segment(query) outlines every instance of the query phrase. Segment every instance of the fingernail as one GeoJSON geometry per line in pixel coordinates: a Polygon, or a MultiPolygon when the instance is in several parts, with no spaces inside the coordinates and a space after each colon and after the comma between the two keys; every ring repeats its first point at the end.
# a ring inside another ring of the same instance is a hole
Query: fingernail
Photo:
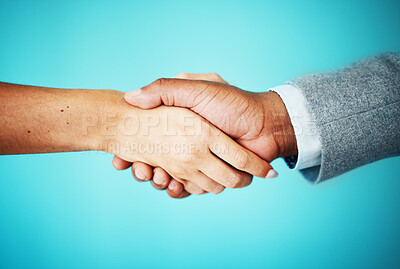
{"type": "Polygon", "coordinates": [[[161,179],[156,173],[153,178],[154,183],[158,185],[163,185],[164,183],[163,179],[162,181],[161,179]]]}
{"type": "Polygon", "coordinates": [[[275,170],[271,169],[267,174],[266,178],[273,179],[271,178],[275,178],[279,175],[278,174],[275,170]]]}
{"type": "Polygon", "coordinates": [[[133,99],[139,95],[141,94],[141,89],[136,89],[138,90],[134,90],[126,93],[125,96],[126,99],[133,99]]]}
{"type": "Polygon", "coordinates": [[[141,180],[145,180],[145,177],[143,173],[138,169],[135,170],[135,175],[137,179],[141,180]]]}
{"type": "Polygon", "coordinates": [[[176,183],[172,181],[169,185],[168,188],[168,189],[172,190],[176,190],[177,188],[177,187],[176,183]]]}

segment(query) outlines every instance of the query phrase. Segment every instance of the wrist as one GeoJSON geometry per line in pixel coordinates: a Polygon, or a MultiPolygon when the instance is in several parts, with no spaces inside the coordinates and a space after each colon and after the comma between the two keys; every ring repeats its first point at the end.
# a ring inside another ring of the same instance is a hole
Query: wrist
{"type": "Polygon", "coordinates": [[[295,134],[294,129],[285,105],[279,95],[274,92],[270,91],[268,92],[260,93],[265,115],[264,120],[264,125],[268,130],[269,135],[273,138],[277,146],[277,157],[286,157],[296,155],[298,154],[297,143],[295,134]]]}
{"type": "Polygon", "coordinates": [[[126,104],[123,98],[124,93],[119,91],[111,90],[93,90],[91,95],[87,101],[90,103],[90,107],[82,117],[84,138],[82,142],[84,143],[87,150],[94,150],[112,153],[116,153],[113,147],[117,141],[118,131],[121,125],[121,121],[126,108],[126,104]]]}
{"type": "Polygon", "coordinates": [[[142,118],[151,115],[150,110],[145,112],[144,110],[129,105],[124,99],[124,92],[112,90],[102,90],[98,107],[96,119],[97,119],[97,126],[95,127],[90,140],[93,141],[93,146],[92,150],[98,150],[117,155],[122,155],[135,149],[135,143],[142,143],[138,140],[142,137],[140,128],[143,123],[142,118]]]}

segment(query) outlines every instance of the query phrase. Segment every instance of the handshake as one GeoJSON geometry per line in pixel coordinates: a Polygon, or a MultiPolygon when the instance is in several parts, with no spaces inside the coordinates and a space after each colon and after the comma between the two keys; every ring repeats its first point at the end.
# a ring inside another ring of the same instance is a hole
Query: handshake
{"type": "Polygon", "coordinates": [[[226,82],[218,74],[181,74],[171,79],[162,78],[140,89],[128,93],[112,90],[60,89],[13,84],[0,82],[0,154],[25,154],[99,150],[114,154],[113,164],[116,169],[121,170],[131,167],[134,177],[140,181],[150,181],[156,189],[165,189],[172,198],[182,198],[191,194],[220,193],[226,188],[241,188],[250,184],[253,176],[272,179],[278,175],[269,163],[279,157],[285,157],[290,167],[300,171],[310,181],[316,183],[334,177],[363,165],[400,154],[399,76],[400,54],[389,53],[366,59],[338,71],[310,75],[274,88],[270,91],[257,93],[244,91],[226,82]]]}
{"type": "Polygon", "coordinates": [[[172,198],[182,198],[192,194],[201,194],[209,192],[219,194],[226,188],[243,188],[252,182],[252,175],[264,178],[273,178],[278,175],[268,163],[277,158],[297,155],[296,139],[292,124],[283,102],[276,92],[257,93],[244,91],[234,86],[230,85],[215,73],[199,74],[182,73],[172,79],[162,78],[140,89],[125,94],[124,98],[127,103],[141,109],[125,108],[118,121],[122,126],[116,126],[117,131],[107,139],[102,150],[115,154],[113,165],[118,171],[131,167],[134,177],[140,182],[149,181],[156,189],[165,190],[172,198]]]}

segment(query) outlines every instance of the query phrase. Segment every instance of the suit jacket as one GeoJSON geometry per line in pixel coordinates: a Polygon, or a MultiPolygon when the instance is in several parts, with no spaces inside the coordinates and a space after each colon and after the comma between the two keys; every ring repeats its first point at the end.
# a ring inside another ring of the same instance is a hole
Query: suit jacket
{"type": "Polygon", "coordinates": [[[385,158],[400,155],[400,53],[388,53],[364,60],[345,68],[332,72],[311,75],[303,77],[289,83],[301,90],[306,99],[310,112],[316,120],[316,125],[320,132],[321,152],[322,150],[321,165],[300,171],[308,179],[316,183],[339,175],[354,168],[385,158]]]}

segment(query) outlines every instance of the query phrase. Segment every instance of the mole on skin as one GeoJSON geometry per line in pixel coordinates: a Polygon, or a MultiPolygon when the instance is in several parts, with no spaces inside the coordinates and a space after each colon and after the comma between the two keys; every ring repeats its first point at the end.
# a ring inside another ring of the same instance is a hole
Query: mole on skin
{"type": "Polygon", "coordinates": [[[29,131],[28,129],[27,133],[31,133],[30,129],[29,131]]]}

